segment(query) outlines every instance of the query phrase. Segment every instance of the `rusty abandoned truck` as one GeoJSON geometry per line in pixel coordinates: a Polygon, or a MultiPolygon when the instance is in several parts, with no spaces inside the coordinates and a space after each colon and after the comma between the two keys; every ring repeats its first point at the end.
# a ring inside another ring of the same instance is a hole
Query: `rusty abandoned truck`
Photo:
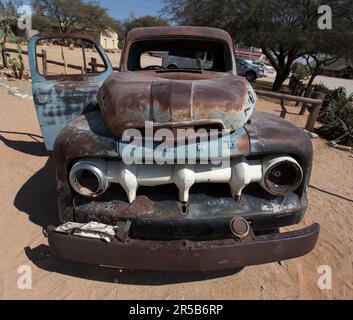
{"type": "MultiPolygon", "coordinates": [[[[31,39],[29,46],[34,102],[47,149],[52,152],[56,168],[58,204],[61,226],[48,226],[47,231],[49,246],[54,256],[85,263],[133,269],[192,272],[224,270],[297,258],[310,252],[317,242],[320,226],[316,224],[300,230],[281,233],[279,228],[295,225],[301,222],[307,208],[307,194],[313,159],[312,144],[305,131],[282,119],[269,114],[255,111],[256,94],[245,78],[237,76],[233,41],[227,32],[218,29],[199,27],[159,27],[134,29],[127,34],[118,72],[114,72],[106,52],[96,43],[87,37],[70,35],[55,35],[60,38],[69,37],[91,52],[96,51],[102,62],[98,67],[84,57],[84,66],[75,74],[49,72],[38,61],[45,56],[38,52],[39,42],[52,41],[52,35],[36,35],[31,39]],[[185,162],[159,164],[145,161],[163,143],[169,142],[169,148],[162,151],[159,155],[172,154],[172,160],[180,160],[176,152],[181,139],[184,144],[183,149],[194,149],[195,153],[185,152],[185,162]],[[201,154],[214,141],[224,148],[229,159],[219,164],[203,161],[201,154]],[[174,133],[201,130],[208,139],[163,135],[151,140],[145,123],[153,124],[153,135],[162,130],[174,133]],[[179,57],[179,66],[168,68],[162,61],[171,52],[179,57]],[[136,149],[142,152],[142,162],[128,163],[123,159],[124,152],[133,161],[136,149]],[[134,145],[131,138],[123,138],[127,130],[140,135],[140,144],[134,145]],[[184,55],[189,60],[183,65],[181,59],[184,55]],[[191,56],[198,60],[190,64],[191,56]]],[[[75,67],[65,63],[65,70],[75,67]]]]}

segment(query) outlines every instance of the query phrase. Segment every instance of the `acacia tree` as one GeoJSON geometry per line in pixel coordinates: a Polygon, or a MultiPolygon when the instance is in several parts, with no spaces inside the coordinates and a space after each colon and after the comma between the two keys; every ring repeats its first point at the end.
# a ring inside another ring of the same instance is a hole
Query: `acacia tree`
{"type": "Polygon", "coordinates": [[[128,18],[124,20],[120,21],[121,20],[116,20],[116,29],[120,31],[118,31],[119,37],[119,45],[123,45],[125,38],[126,33],[130,31],[130,30],[134,28],[145,27],[155,27],[166,26],[170,25],[168,20],[161,17],[155,16],[151,16],[149,15],[138,17],[132,12],[128,18]]]}
{"type": "Polygon", "coordinates": [[[136,17],[134,13],[131,13],[129,18],[123,21],[123,28],[125,32],[127,32],[134,28],[145,27],[153,27],[164,26],[168,26],[168,20],[157,16],[152,16],[148,15],[140,17],[136,17]]]}
{"type": "Polygon", "coordinates": [[[353,0],[343,0],[332,3],[331,9],[334,13],[332,24],[333,23],[332,29],[321,30],[315,27],[311,32],[311,40],[306,49],[307,53],[304,57],[306,60],[311,73],[311,77],[307,86],[311,86],[315,78],[323,72],[323,68],[332,64],[341,58],[345,58],[352,61],[353,55],[353,0]]]}
{"type": "MultiPolygon", "coordinates": [[[[227,30],[232,36],[235,41],[240,41],[245,45],[259,47],[275,69],[277,73],[273,86],[273,90],[279,90],[290,73],[291,66],[295,60],[313,50],[312,42],[319,29],[317,23],[319,18],[318,9],[323,4],[331,6],[336,9],[337,3],[341,6],[346,5],[350,0],[335,1],[331,0],[293,0],[222,0],[218,1],[208,0],[164,0],[165,6],[162,12],[178,24],[209,26],[217,27],[227,30]]],[[[315,53],[324,51],[315,48],[315,53]]]]}
{"type": "Polygon", "coordinates": [[[53,23],[57,25],[62,33],[68,33],[75,29],[83,29],[88,28],[94,30],[99,30],[109,28],[114,29],[116,25],[114,19],[109,16],[107,9],[102,7],[96,2],[85,2],[82,0],[32,0],[32,6],[35,12],[35,16],[39,23],[53,23]]]}

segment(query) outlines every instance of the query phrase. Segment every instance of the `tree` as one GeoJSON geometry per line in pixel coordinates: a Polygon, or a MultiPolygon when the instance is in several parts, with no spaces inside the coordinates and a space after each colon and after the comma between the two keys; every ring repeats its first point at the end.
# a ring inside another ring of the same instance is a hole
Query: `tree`
{"type": "Polygon", "coordinates": [[[333,18],[333,28],[331,29],[321,30],[315,27],[311,32],[311,40],[309,44],[306,48],[306,55],[304,56],[311,73],[311,77],[307,85],[307,86],[311,86],[317,76],[323,72],[323,67],[329,66],[337,61],[341,58],[352,59],[353,45],[353,0],[346,1],[337,1],[331,5],[331,9],[335,14],[333,18]]]}
{"type": "Polygon", "coordinates": [[[0,3],[0,44],[3,63],[4,66],[7,67],[7,61],[5,47],[6,49],[6,43],[9,35],[11,31],[11,27],[16,24],[19,16],[18,11],[17,11],[22,2],[15,0],[11,0],[5,1],[1,0],[0,3]]]}
{"type": "Polygon", "coordinates": [[[345,56],[346,41],[345,32],[336,28],[332,30],[325,30],[325,32],[313,31],[313,35],[312,40],[306,50],[307,51],[303,57],[306,61],[306,63],[310,71],[311,76],[308,83],[307,82],[307,87],[311,86],[318,75],[322,74],[323,68],[328,66],[334,63],[341,58],[345,56]]]}
{"type": "Polygon", "coordinates": [[[145,16],[140,17],[136,17],[134,13],[130,13],[130,17],[122,21],[116,20],[116,27],[119,37],[119,42],[122,46],[125,40],[125,36],[131,29],[135,28],[144,27],[153,27],[168,26],[169,24],[168,20],[160,17],[147,15],[145,16]]]}
{"type": "Polygon", "coordinates": [[[32,16],[32,28],[41,32],[50,32],[54,23],[53,20],[43,15],[36,14],[32,16]]]}
{"type": "Polygon", "coordinates": [[[340,57],[337,55],[332,56],[324,53],[312,53],[305,56],[304,57],[306,61],[306,63],[310,71],[310,75],[311,75],[306,87],[310,87],[313,83],[316,77],[323,73],[323,67],[326,67],[336,62],[340,57]]]}
{"type": "Polygon", "coordinates": [[[134,28],[145,27],[150,27],[167,26],[169,25],[168,20],[160,17],[152,16],[148,15],[140,17],[136,17],[133,13],[131,13],[129,18],[123,21],[123,28],[126,34],[129,31],[134,28]]]}
{"type": "MultiPolygon", "coordinates": [[[[313,49],[311,44],[318,31],[327,31],[319,29],[317,23],[319,18],[318,9],[323,4],[336,8],[338,2],[341,7],[353,0],[334,1],[330,0],[280,0],[222,0],[218,1],[208,0],[164,0],[165,6],[162,13],[168,16],[175,22],[179,24],[209,26],[225,29],[230,33],[235,41],[241,42],[245,45],[259,47],[275,69],[277,73],[273,86],[273,90],[279,90],[288,76],[293,62],[313,49]]],[[[323,51],[316,48],[316,53],[323,51]]]]}
{"type": "Polygon", "coordinates": [[[87,29],[96,30],[109,29],[115,27],[115,20],[108,15],[107,9],[102,7],[96,2],[85,2],[82,0],[33,0],[32,5],[35,12],[38,23],[43,22],[50,22],[58,26],[62,33],[67,33],[77,29],[87,29]],[[38,19],[42,16],[42,20],[38,19]]]}

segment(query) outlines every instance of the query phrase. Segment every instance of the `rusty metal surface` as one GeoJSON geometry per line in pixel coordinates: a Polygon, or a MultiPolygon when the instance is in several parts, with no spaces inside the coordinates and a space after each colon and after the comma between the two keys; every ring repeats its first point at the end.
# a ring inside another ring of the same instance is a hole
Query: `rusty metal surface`
{"type": "Polygon", "coordinates": [[[293,155],[300,164],[303,169],[311,168],[313,159],[313,150],[312,143],[306,132],[297,126],[285,120],[268,113],[262,112],[255,112],[251,119],[251,124],[247,124],[245,128],[249,134],[251,154],[256,155],[288,154],[293,155]]]}
{"type": "Polygon", "coordinates": [[[73,193],[68,180],[69,166],[73,160],[88,156],[107,158],[115,158],[119,157],[117,145],[115,139],[107,128],[98,110],[77,118],[61,131],[56,140],[53,156],[56,168],[57,184],[57,190],[59,209],[60,220],[64,222],[74,221],[73,208],[73,193]]]}
{"type": "MultiPolygon", "coordinates": [[[[57,138],[53,155],[57,171],[57,179],[60,215],[61,221],[71,221],[73,218],[73,192],[68,181],[68,171],[75,160],[87,157],[93,157],[118,160],[120,157],[121,152],[126,144],[122,142],[112,134],[106,125],[99,111],[94,111],[77,118],[66,127],[62,131],[57,138]]],[[[244,128],[240,129],[229,136],[234,148],[230,151],[232,156],[241,156],[249,154],[250,146],[248,136],[244,128]]],[[[201,158],[199,150],[196,155],[197,159],[201,158]]],[[[226,138],[220,137],[223,141],[226,138]]]]}
{"type": "Polygon", "coordinates": [[[155,126],[174,127],[179,122],[193,124],[194,121],[202,121],[212,123],[218,121],[223,124],[223,128],[232,131],[239,129],[244,125],[255,107],[249,101],[249,91],[253,90],[245,79],[228,73],[206,72],[202,74],[173,73],[167,78],[165,74],[161,74],[151,71],[141,71],[137,72],[125,72],[114,74],[105,81],[98,95],[98,101],[104,118],[108,126],[114,135],[121,137],[126,128],[143,128],[146,121],[153,121],[155,126]]]}
{"type": "Polygon", "coordinates": [[[115,239],[109,244],[98,240],[88,239],[57,233],[54,227],[48,227],[48,237],[49,245],[54,256],[76,261],[98,265],[114,266],[123,268],[168,271],[194,271],[198,272],[205,271],[221,270],[286,260],[305,255],[313,249],[318,239],[320,229],[319,225],[315,224],[304,229],[286,233],[279,233],[247,238],[242,241],[224,240],[202,242],[182,241],[154,241],[130,239],[126,244],[115,239]]]}
{"type": "Polygon", "coordinates": [[[245,191],[240,202],[233,199],[229,194],[228,186],[218,184],[212,185],[196,185],[190,195],[187,214],[182,213],[176,188],[172,185],[168,186],[148,188],[141,188],[135,201],[130,206],[123,191],[117,187],[110,190],[99,199],[91,200],[80,197],[76,197],[74,211],[75,221],[82,223],[96,221],[106,224],[115,225],[118,221],[127,219],[132,221],[131,235],[138,238],[153,239],[200,239],[227,238],[231,237],[230,222],[234,217],[243,217],[252,222],[253,230],[261,230],[282,227],[299,223],[299,218],[306,209],[306,202],[300,200],[297,194],[293,193],[289,194],[284,197],[268,197],[265,192],[258,188],[249,189],[245,191]]]}
{"type": "MultiPolygon", "coordinates": [[[[269,221],[274,220],[272,214],[276,215],[281,213],[293,215],[292,223],[297,223],[303,215],[306,208],[305,191],[310,175],[312,156],[311,143],[301,129],[281,119],[262,113],[256,113],[251,125],[245,126],[250,136],[238,136],[237,156],[246,155],[251,157],[272,154],[292,154],[304,168],[304,181],[297,193],[302,204],[298,208],[298,200],[286,202],[282,200],[281,205],[277,206],[279,200],[272,198],[261,197],[259,192],[254,194],[253,205],[234,205],[234,200],[229,199],[229,189],[225,196],[217,193],[218,189],[206,189],[201,192],[206,198],[199,200],[197,206],[192,209],[198,214],[213,210],[212,204],[221,208],[221,212],[215,210],[216,214],[224,212],[232,213],[237,212],[244,214],[255,214],[257,220],[262,221],[255,213],[260,213],[269,217],[269,221]],[[210,194],[208,200],[206,194],[210,194]],[[249,151],[249,142],[251,147],[249,151]]],[[[120,155],[118,148],[119,143],[106,126],[104,121],[99,111],[95,111],[77,119],[64,129],[58,137],[54,153],[54,158],[57,170],[58,195],[59,201],[60,217],[62,222],[74,221],[75,217],[74,204],[74,194],[68,181],[68,170],[75,160],[85,157],[94,157],[110,159],[119,159],[120,155]]],[[[80,219],[84,219],[88,217],[107,223],[116,221],[119,217],[126,216],[127,211],[132,216],[137,213],[146,214],[160,211],[168,217],[168,214],[179,213],[180,209],[176,191],[167,194],[168,200],[153,204],[159,198],[152,194],[149,199],[146,194],[138,196],[138,200],[130,207],[124,193],[108,193],[102,198],[100,203],[93,202],[85,207],[78,202],[76,204],[80,219]],[[174,193],[174,198],[170,196],[174,193]]]]}

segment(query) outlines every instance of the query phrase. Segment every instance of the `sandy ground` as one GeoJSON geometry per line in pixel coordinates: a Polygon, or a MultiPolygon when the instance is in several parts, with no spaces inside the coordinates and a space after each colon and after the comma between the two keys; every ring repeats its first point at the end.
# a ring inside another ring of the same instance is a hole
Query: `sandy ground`
{"type": "MultiPolygon", "coordinates": [[[[276,263],[260,266],[246,268],[237,273],[221,273],[199,275],[133,271],[120,271],[116,269],[91,266],[58,260],[50,256],[45,238],[42,233],[42,228],[57,222],[57,208],[55,192],[55,177],[53,165],[44,148],[34,108],[33,101],[20,99],[8,94],[5,88],[0,87],[0,204],[0,299],[204,299],[353,299],[353,159],[349,153],[329,148],[322,139],[313,140],[315,155],[314,167],[309,196],[310,206],[305,219],[301,225],[290,229],[300,228],[318,221],[322,227],[321,235],[317,246],[313,252],[304,257],[289,261],[282,266],[276,263]],[[330,266],[332,270],[332,290],[319,290],[317,283],[320,276],[318,269],[324,265],[330,266]],[[31,268],[33,282],[31,291],[18,289],[19,268],[24,265],[31,268]]],[[[279,115],[281,107],[273,101],[259,100],[258,109],[279,115]]],[[[288,107],[289,112],[288,119],[301,126],[305,124],[306,117],[294,115],[298,108],[288,107]]],[[[30,82],[12,82],[10,85],[18,86],[26,92],[30,92],[30,82]]]]}

